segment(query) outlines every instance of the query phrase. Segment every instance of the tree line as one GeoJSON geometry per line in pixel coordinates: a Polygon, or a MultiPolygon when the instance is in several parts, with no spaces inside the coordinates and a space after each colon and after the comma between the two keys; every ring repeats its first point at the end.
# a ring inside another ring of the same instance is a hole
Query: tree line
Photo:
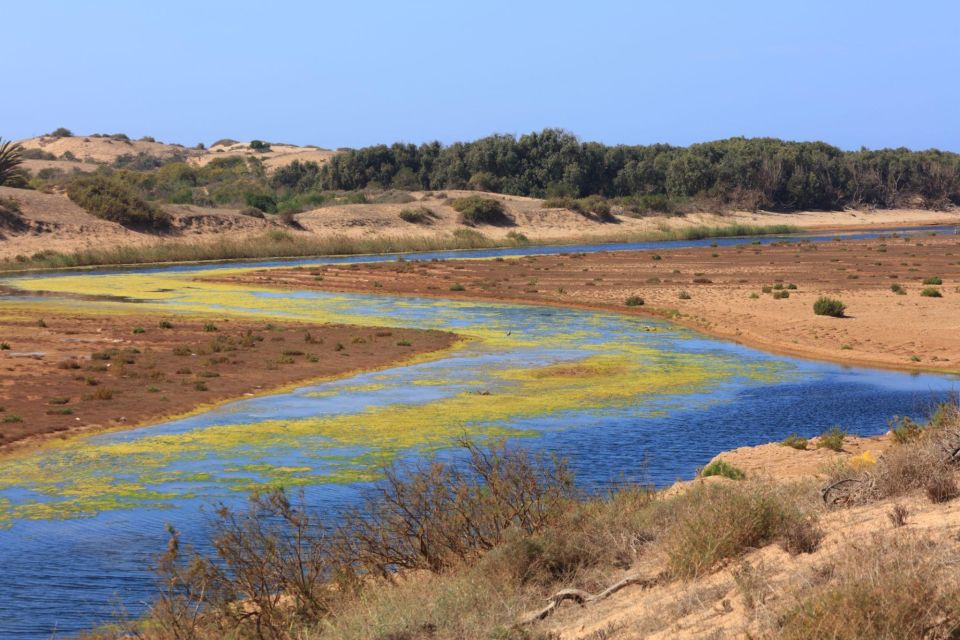
{"type": "Polygon", "coordinates": [[[770,138],[733,138],[682,147],[663,144],[610,146],[594,142],[583,142],[564,130],[548,129],[522,136],[492,135],[472,142],[380,145],[342,151],[321,167],[311,163],[296,163],[277,171],[272,180],[274,186],[295,191],[389,188],[412,190],[475,189],[530,197],[661,197],[677,200],[706,197],[723,203],[777,210],[836,209],[851,206],[895,207],[903,205],[937,207],[960,204],[960,155],[937,150],[913,151],[906,148],[848,151],[820,142],[793,142],[770,138]]]}

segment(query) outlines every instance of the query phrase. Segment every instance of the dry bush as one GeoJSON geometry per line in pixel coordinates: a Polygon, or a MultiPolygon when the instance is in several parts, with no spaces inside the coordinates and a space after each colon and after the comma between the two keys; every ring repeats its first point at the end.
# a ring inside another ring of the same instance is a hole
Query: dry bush
{"type": "Polygon", "coordinates": [[[782,548],[792,555],[816,552],[824,536],[824,532],[813,519],[804,519],[797,521],[790,522],[784,529],[780,543],[782,548]]]}
{"type": "Polygon", "coordinates": [[[955,638],[960,630],[960,572],[955,571],[960,555],[955,544],[946,545],[923,539],[897,537],[876,538],[867,545],[852,545],[831,570],[822,573],[820,578],[786,596],[782,601],[796,603],[780,615],[779,621],[771,635],[785,640],[813,638],[899,640],[908,638],[939,639],[955,638]]]}
{"type": "Polygon", "coordinates": [[[465,467],[433,461],[408,469],[398,467],[387,470],[385,479],[369,494],[364,507],[347,513],[337,538],[339,550],[344,565],[352,568],[358,575],[369,574],[391,577],[398,570],[426,570],[438,572],[470,559],[504,542],[510,531],[529,536],[537,534],[558,521],[574,497],[572,478],[564,462],[531,457],[523,449],[511,449],[498,444],[485,451],[471,443],[464,442],[470,460],[465,467]]]}
{"type": "Polygon", "coordinates": [[[689,578],[705,574],[710,571],[721,561],[738,556],[747,549],[760,547],[770,543],[798,526],[810,516],[812,499],[810,493],[799,486],[783,487],[755,482],[738,483],[726,482],[722,484],[699,485],[661,505],[667,524],[658,541],[666,555],[668,570],[673,576],[689,578]]]}

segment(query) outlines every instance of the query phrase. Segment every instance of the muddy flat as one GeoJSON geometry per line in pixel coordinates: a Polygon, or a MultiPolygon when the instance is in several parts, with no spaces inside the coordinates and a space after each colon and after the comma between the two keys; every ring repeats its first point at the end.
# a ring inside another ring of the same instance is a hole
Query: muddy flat
{"type": "Polygon", "coordinates": [[[106,316],[61,314],[10,306],[0,312],[0,454],[34,444],[46,438],[135,425],[185,413],[232,398],[260,394],[289,384],[378,368],[451,345],[457,339],[453,334],[436,331],[249,321],[221,318],[189,319],[179,316],[106,316]]]}
{"type": "Polygon", "coordinates": [[[271,287],[432,296],[590,307],[663,317],[713,335],[774,352],[845,363],[905,369],[960,371],[960,236],[942,234],[905,237],[896,235],[868,240],[837,240],[817,244],[793,241],[761,246],[746,240],[738,246],[527,257],[513,259],[407,262],[263,270],[225,277],[228,281],[271,287]],[[841,299],[847,306],[846,317],[838,318],[814,315],[812,306],[823,295],[841,299]],[[642,304],[626,306],[629,297],[641,298],[642,304]],[[940,297],[924,295],[924,289],[933,289],[940,297]]]}

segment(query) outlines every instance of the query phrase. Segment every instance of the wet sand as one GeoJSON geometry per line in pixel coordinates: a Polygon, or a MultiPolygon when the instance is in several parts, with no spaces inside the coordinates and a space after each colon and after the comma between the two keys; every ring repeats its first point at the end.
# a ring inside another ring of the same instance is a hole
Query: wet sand
{"type": "Polygon", "coordinates": [[[530,303],[603,309],[665,318],[708,334],[772,352],[849,364],[908,370],[960,371],[960,236],[942,234],[913,237],[890,236],[871,240],[839,240],[817,244],[794,241],[762,246],[745,241],[738,246],[527,257],[516,259],[479,259],[420,262],[411,260],[386,263],[261,270],[218,279],[264,287],[294,288],[530,303]],[[816,316],[811,307],[821,295],[839,298],[847,305],[846,318],[816,316]],[[943,297],[923,297],[921,290],[935,288],[943,297]],[[643,298],[642,306],[626,306],[630,296],[643,298]],[[942,285],[923,285],[924,278],[940,277],[942,285]],[[893,284],[903,285],[904,295],[890,289],[893,284]]]}
{"type": "Polygon", "coordinates": [[[252,321],[212,317],[203,319],[166,316],[51,314],[49,309],[8,305],[0,308],[0,454],[33,446],[49,438],[132,426],[183,414],[231,399],[264,393],[291,384],[385,367],[418,355],[450,346],[458,338],[448,332],[252,321]]]}

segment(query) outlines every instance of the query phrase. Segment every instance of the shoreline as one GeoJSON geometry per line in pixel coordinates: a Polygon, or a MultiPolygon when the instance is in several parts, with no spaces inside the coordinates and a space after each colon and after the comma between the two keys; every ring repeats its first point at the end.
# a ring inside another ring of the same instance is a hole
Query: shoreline
{"type": "Polygon", "coordinates": [[[906,372],[954,375],[960,373],[960,336],[950,326],[960,320],[956,290],[960,291],[960,262],[953,262],[952,248],[960,244],[952,235],[905,239],[842,240],[810,246],[807,257],[801,245],[753,247],[697,248],[524,257],[499,260],[467,259],[415,264],[420,273],[395,275],[395,263],[364,264],[348,270],[336,265],[288,268],[276,267],[208,280],[281,289],[299,288],[329,291],[574,308],[636,315],[667,321],[713,337],[769,353],[837,364],[906,372]],[[841,319],[816,316],[810,306],[820,295],[837,296],[850,304],[849,316],[841,319]],[[919,280],[932,275],[942,276],[941,298],[921,297],[919,280]],[[792,284],[794,276],[800,287],[784,291],[789,299],[773,301],[769,292],[760,294],[778,279],[792,284]],[[642,278],[653,271],[650,264],[683,267],[683,276],[667,275],[662,267],[653,285],[642,278]],[[897,282],[904,282],[907,295],[901,297],[890,291],[893,276],[883,274],[890,268],[897,270],[897,282]],[[642,306],[625,306],[623,300],[633,292],[647,299],[642,306]],[[601,282],[622,277],[604,290],[585,276],[587,272],[601,282]],[[529,278],[538,288],[523,290],[519,281],[529,278]],[[902,265],[913,265],[908,270],[918,275],[907,276],[902,265]],[[662,263],[650,263],[650,256],[662,257],[662,263]],[[877,259],[885,252],[885,267],[877,259]],[[456,283],[464,290],[448,290],[456,283]],[[768,262],[763,254],[774,254],[768,262]],[[699,276],[688,280],[691,271],[699,276]]]}
{"type": "MultiPolygon", "coordinates": [[[[103,317],[75,314],[68,317],[52,314],[41,306],[24,309],[1,308],[6,339],[29,326],[22,321],[41,315],[45,327],[30,332],[52,334],[33,339],[33,344],[46,345],[41,358],[19,357],[20,352],[6,351],[8,367],[0,370],[0,459],[10,458],[55,445],[59,441],[129,430],[193,416],[236,401],[274,394],[309,385],[434,359],[461,347],[466,338],[448,332],[288,322],[282,324],[230,319],[213,335],[226,336],[227,343],[237,335],[265,336],[267,331],[297,337],[301,334],[313,336],[307,348],[319,351],[325,341],[338,345],[337,354],[353,357],[311,361],[309,354],[303,358],[278,354],[300,352],[299,344],[297,349],[285,349],[284,335],[272,335],[270,340],[260,339],[247,350],[225,351],[235,360],[200,365],[201,358],[176,358],[164,353],[174,344],[185,344],[198,338],[195,330],[187,335],[169,336],[201,325],[199,320],[182,316],[172,316],[176,328],[134,342],[128,327],[146,325],[142,316],[103,317]],[[246,367],[240,357],[255,357],[264,366],[246,367]],[[363,335],[369,345],[348,342],[348,335],[363,335]],[[96,386],[84,386],[94,374],[98,379],[96,386]],[[126,363],[121,359],[128,353],[139,352],[126,363]],[[97,364],[111,351],[110,359],[105,366],[97,364]],[[64,362],[77,363],[68,369],[60,366],[64,362]],[[80,373],[95,367],[95,374],[80,373]],[[8,431],[20,427],[19,436],[8,431]],[[115,373],[105,367],[116,364],[115,373]],[[145,367],[141,374],[130,370],[145,367]],[[109,391],[95,396],[100,389],[109,391]]],[[[201,356],[201,346],[188,355],[201,356]]]]}

